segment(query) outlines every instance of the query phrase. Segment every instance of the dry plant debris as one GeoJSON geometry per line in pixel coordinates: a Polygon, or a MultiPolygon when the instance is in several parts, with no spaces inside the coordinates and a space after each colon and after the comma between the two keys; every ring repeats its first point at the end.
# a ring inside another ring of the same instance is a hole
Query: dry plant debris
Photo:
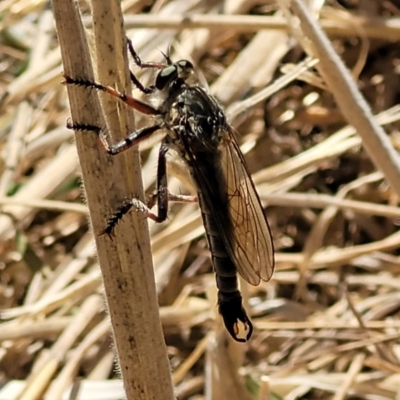
{"type": "MultiPolygon", "coordinates": [[[[261,197],[272,229],[276,250],[276,270],[271,282],[255,287],[244,287],[255,328],[255,335],[247,345],[226,344],[216,311],[214,278],[197,205],[172,204],[168,222],[159,226],[149,222],[161,317],[178,399],[201,399],[211,390],[223,399],[393,399],[400,395],[400,299],[399,220],[398,195],[384,168],[378,168],[364,148],[365,138],[350,125],[325,80],[320,76],[311,45],[301,35],[301,25],[294,24],[289,9],[272,2],[243,1],[209,2],[197,0],[136,1],[122,0],[127,32],[143,60],[160,61],[170,45],[173,59],[191,59],[203,74],[212,92],[226,106],[261,197]]],[[[62,68],[52,13],[43,1],[6,0],[0,3],[0,160],[0,301],[1,307],[0,400],[13,399],[24,388],[23,399],[49,398],[116,399],[122,396],[122,387],[116,371],[99,270],[79,179],[79,168],[72,132],[65,127],[69,112],[65,88],[60,84],[62,68]]],[[[399,121],[400,7],[396,1],[341,1],[316,2],[312,13],[324,29],[372,111],[375,123],[383,127],[393,154],[400,146],[399,121]]],[[[150,192],[155,185],[156,142],[152,140],[140,146],[145,189],[150,192]]],[[[171,192],[189,192],[193,189],[180,163],[171,155],[169,169],[171,192]]],[[[89,3],[79,2],[90,33],[89,3]]],[[[137,114],[136,122],[139,127],[147,121],[137,114]]],[[[140,79],[152,79],[147,72],[140,79]]]]}

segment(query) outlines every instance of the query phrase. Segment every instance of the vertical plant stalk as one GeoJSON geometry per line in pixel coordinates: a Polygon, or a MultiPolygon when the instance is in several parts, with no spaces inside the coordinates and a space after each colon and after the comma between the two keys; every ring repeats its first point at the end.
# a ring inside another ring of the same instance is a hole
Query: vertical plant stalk
{"type": "MultiPolygon", "coordinates": [[[[112,157],[108,156],[93,133],[78,130],[75,135],[91,222],[94,231],[99,260],[103,277],[112,328],[127,399],[174,399],[168,360],[160,323],[148,231],[145,217],[138,213],[130,213],[117,228],[113,239],[95,234],[104,230],[106,222],[112,211],[127,196],[143,193],[137,152],[131,151],[124,156],[112,157]]],[[[115,79],[119,89],[126,92],[129,88],[127,74],[122,17],[118,1],[93,1],[93,13],[96,17],[94,33],[98,35],[104,30],[113,29],[104,33],[109,39],[96,37],[97,59],[101,68],[108,68],[110,79],[115,79]],[[101,47],[101,43],[108,47],[108,56],[105,64],[105,49],[101,47]]],[[[65,74],[71,76],[90,80],[94,79],[90,54],[85,33],[75,0],[52,0],[65,74]]],[[[104,118],[96,90],[73,86],[67,86],[73,122],[105,127],[104,118]]],[[[110,123],[109,131],[112,141],[132,130],[132,118],[122,106],[114,104],[117,119],[110,123]]],[[[112,104],[107,106],[108,111],[112,109],[112,104]]]]}

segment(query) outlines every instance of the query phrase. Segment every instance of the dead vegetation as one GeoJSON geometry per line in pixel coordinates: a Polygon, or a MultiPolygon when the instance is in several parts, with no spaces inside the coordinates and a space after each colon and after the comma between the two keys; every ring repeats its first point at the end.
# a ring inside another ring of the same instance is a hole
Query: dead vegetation
{"type": "MultiPolygon", "coordinates": [[[[190,58],[204,75],[212,93],[225,105],[263,202],[273,233],[276,250],[276,269],[272,280],[257,287],[243,286],[256,330],[248,345],[225,343],[224,330],[217,315],[214,279],[197,205],[172,204],[168,221],[160,226],[149,223],[161,319],[178,399],[212,398],[231,399],[394,399],[400,396],[400,304],[398,202],[400,179],[397,157],[400,109],[398,105],[400,25],[396,19],[400,11],[395,1],[352,1],[328,2],[313,11],[356,84],[375,117],[363,111],[362,102],[335,73],[336,64],[328,64],[317,41],[296,18],[301,18],[294,4],[290,10],[273,2],[223,2],[174,0],[150,2],[126,0],[122,2],[127,33],[144,60],[160,61],[170,45],[172,59],[190,58]]],[[[0,363],[0,400],[13,399],[24,388],[22,399],[48,398],[121,399],[123,387],[116,371],[95,246],[80,185],[79,165],[72,133],[64,126],[70,114],[65,88],[60,83],[63,69],[52,14],[44,2],[6,1],[0,2],[0,123],[1,163],[0,268],[1,340],[0,363]]],[[[142,171],[145,191],[154,189],[157,157],[156,141],[152,139],[141,146],[142,171]]],[[[190,192],[191,188],[181,164],[171,155],[169,170],[171,192],[190,192]]],[[[89,4],[80,4],[90,34],[89,4]]],[[[136,126],[142,126],[147,120],[135,113],[136,126]]],[[[152,80],[151,73],[139,77],[152,80]]]]}

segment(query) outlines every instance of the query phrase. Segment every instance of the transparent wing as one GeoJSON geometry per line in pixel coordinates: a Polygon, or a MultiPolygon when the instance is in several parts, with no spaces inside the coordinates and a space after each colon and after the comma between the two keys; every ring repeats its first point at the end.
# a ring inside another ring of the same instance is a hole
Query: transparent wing
{"type": "Polygon", "coordinates": [[[230,235],[225,235],[221,232],[238,271],[243,278],[252,285],[259,285],[260,279],[267,281],[271,278],[274,267],[274,253],[272,237],[269,226],[263,211],[261,203],[253,182],[245,164],[244,158],[232,133],[227,130],[227,135],[221,146],[221,166],[226,182],[227,200],[229,217],[234,229],[230,235]]]}
{"type": "MultiPolygon", "coordinates": [[[[226,248],[241,276],[252,285],[258,285],[261,279],[267,281],[271,278],[274,267],[274,251],[271,233],[253,182],[245,164],[244,158],[232,133],[227,129],[218,150],[219,155],[211,161],[204,159],[193,163],[195,178],[201,193],[203,193],[207,208],[215,221],[226,248]]],[[[190,158],[195,158],[192,154],[190,158]]]]}

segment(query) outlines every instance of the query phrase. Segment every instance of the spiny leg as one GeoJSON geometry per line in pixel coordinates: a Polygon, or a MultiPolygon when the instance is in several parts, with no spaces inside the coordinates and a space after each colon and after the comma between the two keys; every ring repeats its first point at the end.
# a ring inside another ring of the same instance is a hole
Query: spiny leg
{"type": "Polygon", "coordinates": [[[104,143],[108,146],[107,150],[108,154],[112,155],[116,155],[132,147],[138,145],[142,141],[150,137],[153,133],[162,128],[162,125],[158,124],[154,124],[156,125],[141,128],[131,133],[125,138],[113,145],[109,146],[107,142],[104,143]]]}
{"type": "MultiPolygon", "coordinates": [[[[180,202],[194,202],[198,201],[196,196],[175,195],[170,193],[168,189],[167,176],[167,171],[166,154],[168,150],[168,146],[163,141],[159,150],[159,154],[157,172],[157,186],[156,195],[158,210],[158,215],[155,219],[148,215],[149,217],[157,222],[162,222],[166,220],[168,211],[168,205],[169,201],[180,202]]],[[[151,204],[149,201],[146,207],[150,208],[151,204]]]]}
{"type": "Polygon", "coordinates": [[[155,85],[151,85],[148,87],[143,86],[143,84],[138,80],[131,70],[130,71],[130,78],[133,83],[136,87],[138,89],[145,94],[150,94],[154,92],[156,88],[155,85]]]}
{"type": "MultiPolygon", "coordinates": [[[[166,154],[168,147],[162,144],[160,148],[159,155],[157,177],[157,189],[158,215],[154,214],[149,207],[137,198],[125,199],[123,202],[108,220],[105,229],[99,235],[107,234],[110,238],[115,227],[122,218],[126,214],[133,208],[137,211],[141,211],[149,218],[157,222],[162,222],[167,218],[168,202],[168,194],[166,170],[166,154]]],[[[115,155],[133,146],[138,144],[141,140],[145,139],[162,126],[156,125],[140,129],[132,133],[126,138],[114,145],[110,146],[102,134],[101,128],[95,125],[74,123],[67,121],[67,128],[82,131],[84,130],[93,132],[98,136],[108,154],[115,155]]]]}
{"type": "Polygon", "coordinates": [[[152,134],[163,127],[159,124],[155,125],[138,129],[131,133],[125,138],[113,145],[109,145],[105,137],[101,133],[101,128],[95,125],[75,123],[67,122],[67,128],[82,131],[84,130],[94,132],[98,137],[101,143],[108,154],[112,155],[116,155],[138,144],[152,135],[152,134]]]}
{"type": "MultiPolygon", "coordinates": [[[[90,81],[85,79],[74,79],[64,74],[65,84],[73,84],[81,86],[90,87],[106,92],[118,98],[134,109],[148,115],[159,115],[160,111],[152,106],[119,91],[109,86],[105,86],[99,83],[90,81]]],[[[134,49],[131,40],[127,38],[128,49],[134,61],[140,68],[163,69],[172,63],[169,57],[164,54],[168,64],[163,63],[149,62],[143,62],[134,49]]],[[[132,71],[129,71],[131,80],[137,88],[145,94],[150,94],[154,92],[156,88],[155,85],[150,85],[149,87],[145,87],[135,76],[132,71]]]]}
{"type": "MultiPolygon", "coordinates": [[[[136,197],[130,198],[125,199],[121,205],[117,209],[113,215],[108,219],[106,228],[98,235],[108,234],[110,238],[116,226],[128,212],[132,209],[139,212],[143,212],[147,218],[159,223],[163,222],[162,218],[151,211],[151,209],[157,202],[156,198],[158,193],[156,191],[151,197],[147,204],[144,203],[136,197]]],[[[198,201],[197,196],[185,195],[181,195],[171,194],[168,190],[167,196],[168,202],[192,203],[198,201]]]]}
{"type": "MultiPolygon", "coordinates": [[[[105,136],[102,136],[100,128],[91,125],[75,123],[66,125],[70,128],[78,130],[85,130],[94,131],[98,136],[103,146],[110,155],[116,155],[136,145],[153,134],[153,133],[162,128],[162,124],[157,124],[139,129],[133,132],[119,142],[114,145],[109,145],[106,140],[105,136]]],[[[102,84],[84,79],[74,79],[64,74],[65,80],[64,84],[72,84],[92,88],[106,92],[113,96],[118,98],[124,102],[129,106],[147,115],[159,115],[160,111],[152,106],[125,94],[119,92],[111,87],[102,85],[102,84]]]]}
{"type": "Polygon", "coordinates": [[[94,88],[101,91],[108,93],[113,96],[118,98],[132,108],[144,114],[149,115],[160,115],[160,111],[152,106],[134,98],[133,97],[120,92],[113,88],[109,86],[105,86],[99,83],[90,81],[86,79],[81,79],[79,78],[75,79],[68,76],[64,74],[65,81],[62,83],[67,84],[72,84],[89,88],[94,88]]]}
{"type": "Polygon", "coordinates": [[[143,212],[147,217],[159,223],[165,221],[167,217],[168,207],[168,189],[167,184],[166,161],[166,154],[169,148],[162,142],[159,153],[157,172],[157,191],[158,215],[154,214],[147,205],[137,198],[127,199],[124,202],[108,220],[106,228],[99,234],[101,235],[106,234],[110,236],[118,223],[123,217],[126,214],[133,208],[137,211],[143,212]]]}
{"type": "MultiPolygon", "coordinates": [[[[138,144],[158,130],[162,128],[162,124],[157,124],[139,129],[131,133],[130,135],[114,145],[109,145],[99,126],[89,124],[75,123],[68,122],[67,127],[71,129],[91,131],[95,133],[98,137],[108,154],[112,155],[116,155],[138,144]]],[[[155,215],[147,206],[137,199],[132,199],[124,201],[123,203],[109,220],[105,229],[102,234],[106,233],[110,235],[118,222],[133,206],[137,211],[142,211],[150,218],[158,222],[163,222],[166,218],[166,212],[168,205],[164,206],[163,194],[166,190],[167,195],[166,200],[168,203],[168,189],[160,189],[158,198],[160,206],[159,216],[155,215]]],[[[126,96],[119,93],[110,87],[106,87],[98,83],[80,79],[72,79],[65,75],[66,83],[79,85],[87,87],[92,87],[112,94],[131,105],[131,101],[137,102],[141,106],[147,106],[152,114],[159,114],[158,110],[135,99],[126,96]]],[[[159,171],[158,175],[160,176],[158,188],[162,188],[164,181],[166,186],[166,167],[165,154],[167,150],[166,146],[160,150],[159,163],[159,171]]]]}
{"type": "MultiPolygon", "coordinates": [[[[128,37],[127,39],[128,49],[130,54],[136,65],[140,68],[144,68],[161,69],[167,66],[163,63],[143,62],[135,50],[131,41],[128,37]]],[[[154,92],[156,88],[155,85],[150,85],[149,87],[145,87],[138,79],[130,69],[130,78],[133,83],[139,90],[145,94],[150,94],[154,92]]]]}
{"type": "Polygon", "coordinates": [[[146,204],[136,198],[126,199],[123,203],[109,219],[106,227],[101,234],[111,235],[115,227],[122,218],[126,214],[133,208],[137,211],[143,212],[147,217],[158,223],[164,222],[167,218],[169,201],[188,202],[197,202],[197,196],[176,195],[170,194],[168,190],[167,179],[166,155],[168,148],[163,142],[160,147],[159,154],[157,172],[157,189],[152,199],[146,204]],[[154,203],[157,203],[157,214],[153,213],[150,208],[154,206],[154,203]]]}
{"type": "MultiPolygon", "coordinates": [[[[160,148],[159,153],[157,176],[157,190],[150,198],[147,205],[137,198],[125,199],[123,202],[109,219],[105,228],[99,235],[107,234],[111,237],[113,230],[120,220],[133,208],[137,211],[143,212],[146,216],[156,222],[160,223],[166,220],[168,211],[168,201],[179,202],[197,202],[197,196],[177,195],[169,193],[167,185],[166,154],[169,148],[163,143],[160,148]],[[151,209],[156,202],[158,205],[158,215],[154,214],[151,209]]],[[[95,125],[74,123],[67,121],[67,128],[82,131],[84,130],[93,132],[97,135],[108,154],[115,155],[137,144],[148,137],[157,130],[161,128],[160,124],[142,128],[132,133],[126,138],[114,145],[110,146],[102,134],[101,128],[95,125]]]]}
{"type": "MultiPolygon", "coordinates": [[[[154,214],[143,202],[136,198],[124,201],[123,203],[109,220],[105,229],[101,234],[111,234],[115,226],[124,215],[133,207],[138,211],[142,211],[150,218],[157,222],[162,222],[167,218],[168,202],[168,193],[166,171],[166,153],[168,148],[165,144],[160,147],[159,157],[157,185],[158,215],[154,214]]],[[[119,142],[113,145],[109,145],[99,126],[88,124],[67,122],[67,127],[71,129],[91,131],[95,133],[98,137],[108,154],[112,155],[116,155],[138,144],[158,130],[162,128],[163,124],[157,124],[139,129],[133,132],[119,142]]],[[[64,74],[65,80],[64,84],[73,84],[104,91],[120,99],[133,108],[146,114],[160,115],[160,111],[153,107],[134,98],[119,92],[111,87],[87,80],[83,79],[74,79],[64,74]]]]}
{"type": "MultiPolygon", "coordinates": [[[[143,62],[140,57],[134,49],[133,45],[130,39],[128,38],[127,37],[128,49],[133,59],[138,67],[143,69],[147,68],[156,69],[162,69],[166,67],[166,66],[170,64],[170,62],[167,64],[163,63],[149,62],[143,62]]],[[[167,61],[169,61],[169,57],[166,57],[167,61]]]]}

